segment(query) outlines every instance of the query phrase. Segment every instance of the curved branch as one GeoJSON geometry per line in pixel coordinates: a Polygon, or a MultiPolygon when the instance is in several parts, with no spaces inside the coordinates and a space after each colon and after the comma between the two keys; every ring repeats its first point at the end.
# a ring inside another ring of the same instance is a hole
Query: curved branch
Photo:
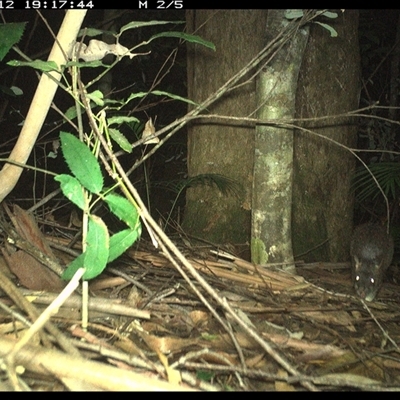
{"type": "MultiPolygon", "coordinates": [[[[9,159],[18,163],[25,164],[29,156],[37,138],[46,117],[57,88],[57,84],[61,78],[61,74],[57,72],[51,72],[53,79],[43,74],[42,75],[33,99],[26,119],[17,141],[9,157],[9,159]]],[[[64,53],[68,54],[71,50],[84,18],[87,10],[69,10],[66,14],[53,47],[49,56],[48,61],[53,61],[60,66],[66,62],[64,53]]],[[[0,172],[0,202],[2,202],[15,186],[24,168],[6,163],[0,172]]]]}

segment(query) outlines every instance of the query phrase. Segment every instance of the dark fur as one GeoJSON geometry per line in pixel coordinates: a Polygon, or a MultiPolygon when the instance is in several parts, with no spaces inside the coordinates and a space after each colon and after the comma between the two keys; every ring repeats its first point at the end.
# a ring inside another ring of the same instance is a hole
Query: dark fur
{"type": "Polygon", "coordinates": [[[392,261],[394,246],[392,237],[386,233],[386,228],[377,224],[364,224],[357,227],[354,231],[351,242],[352,276],[353,284],[358,295],[364,300],[371,301],[375,298],[381,286],[386,271],[392,261]]]}

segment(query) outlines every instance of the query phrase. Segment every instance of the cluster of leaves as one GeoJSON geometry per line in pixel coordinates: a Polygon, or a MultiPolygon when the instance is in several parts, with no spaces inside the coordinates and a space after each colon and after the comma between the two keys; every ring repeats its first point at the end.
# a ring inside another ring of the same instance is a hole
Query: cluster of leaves
{"type": "MultiPolygon", "coordinates": [[[[140,237],[141,227],[138,208],[134,203],[104,187],[104,181],[99,162],[88,146],[70,133],[60,132],[61,151],[72,174],[59,174],[55,179],[60,183],[63,194],[73,203],[82,210],[87,222],[84,232],[83,253],[69,264],[62,277],[69,280],[79,268],[86,268],[82,279],[89,280],[101,274],[107,264],[121,255],[140,237]],[[127,228],[111,236],[105,223],[100,217],[90,213],[96,201],[105,201],[111,212],[127,225],[127,228]]],[[[92,84],[113,67],[124,56],[133,57],[139,55],[131,52],[141,46],[147,45],[153,40],[164,37],[181,39],[216,50],[213,44],[198,37],[181,32],[164,32],[155,34],[148,40],[139,44],[129,50],[119,44],[120,36],[126,31],[146,26],[182,23],[182,21],[135,21],[123,26],[115,36],[117,44],[111,45],[92,39],[88,46],[82,43],[77,43],[74,50],[78,57],[67,62],[64,67],[79,68],[93,68],[104,67],[105,70],[92,84]],[[117,59],[112,66],[102,64],[102,58],[110,52],[117,55],[117,59]]],[[[131,152],[133,147],[117,127],[122,124],[141,124],[137,118],[118,115],[105,119],[105,112],[100,111],[98,119],[102,132],[115,141],[125,152],[131,152]]],[[[131,94],[125,100],[105,100],[101,92],[97,90],[87,94],[87,99],[95,106],[110,109],[117,113],[131,101],[142,98],[151,94],[191,103],[186,99],[164,91],[140,92],[131,94]]],[[[25,27],[25,22],[16,24],[0,24],[0,61],[20,41],[25,27]]],[[[60,67],[53,62],[38,60],[12,60],[6,64],[18,67],[27,66],[43,72],[60,71],[60,67]]],[[[65,112],[67,120],[73,120],[84,110],[73,107],[65,112]]],[[[86,29],[79,34],[89,38],[103,34],[104,30],[86,29]]],[[[69,89],[63,88],[71,93],[69,89]]]]}
{"type": "MultiPolygon", "coordinates": [[[[304,16],[304,11],[300,9],[288,9],[285,13],[285,18],[289,20],[301,18],[304,16]]],[[[332,12],[328,10],[323,10],[319,11],[315,11],[319,18],[320,17],[324,17],[330,19],[334,19],[338,17],[338,15],[336,12],[332,12]]],[[[314,21],[312,22],[321,26],[325,29],[329,31],[331,37],[336,37],[338,36],[337,32],[331,25],[318,21],[314,21]]]]}
{"type": "Polygon", "coordinates": [[[54,178],[60,183],[63,194],[73,203],[88,215],[89,220],[86,241],[86,250],[78,257],[69,264],[62,277],[64,279],[70,279],[79,268],[85,268],[83,279],[88,280],[98,276],[104,269],[108,263],[114,260],[127,250],[141,235],[141,227],[138,210],[136,206],[123,197],[105,190],[103,186],[103,178],[98,160],[85,144],[70,133],[61,132],[60,136],[62,153],[72,174],[60,174],[54,178]],[[92,195],[96,195],[107,204],[111,212],[126,224],[128,228],[110,236],[106,225],[101,218],[90,213],[91,206],[95,201],[88,202],[92,195]]]}
{"type": "MultiPolygon", "coordinates": [[[[26,25],[25,21],[20,23],[16,23],[0,24],[0,61],[2,61],[7,54],[14,45],[19,42],[23,34],[26,25]]],[[[4,93],[10,96],[19,95],[22,93],[18,88],[14,87],[9,88],[0,84],[0,93],[4,93]]]]}
{"type": "Polygon", "coordinates": [[[382,162],[380,163],[373,163],[368,166],[370,172],[363,167],[358,167],[355,177],[354,187],[357,193],[357,200],[361,203],[366,201],[369,199],[376,199],[381,193],[371,175],[371,172],[390,201],[395,200],[398,196],[400,185],[400,164],[396,162],[382,162]]]}
{"type": "Polygon", "coordinates": [[[6,55],[15,44],[19,42],[23,34],[26,25],[25,21],[20,23],[16,23],[0,24],[0,61],[2,61],[6,55]]]}

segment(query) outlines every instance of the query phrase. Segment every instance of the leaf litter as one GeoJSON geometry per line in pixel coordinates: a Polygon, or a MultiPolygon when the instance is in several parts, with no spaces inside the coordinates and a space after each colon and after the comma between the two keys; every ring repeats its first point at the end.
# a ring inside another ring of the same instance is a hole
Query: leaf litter
{"type": "Polygon", "coordinates": [[[33,219],[29,219],[22,210],[14,207],[13,228],[3,225],[3,231],[17,239],[14,243],[3,241],[2,252],[8,255],[0,259],[0,361],[3,371],[0,375],[0,389],[63,390],[266,390],[280,391],[297,390],[397,390],[400,361],[397,344],[399,337],[400,295],[396,284],[386,282],[375,302],[364,303],[354,296],[350,283],[350,264],[297,263],[297,276],[269,266],[257,266],[234,255],[234,251],[210,246],[189,246],[176,239],[180,249],[190,263],[228,307],[224,308],[191,276],[198,294],[187,283],[165,255],[143,239],[109,266],[100,277],[90,282],[89,326],[87,331],[82,330],[79,323],[81,302],[79,290],[69,296],[36,337],[14,353],[11,366],[8,357],[18,342],[31,328],[33,322],[58,295],[54,281],[46,276],[55,274],[37,254],[43,254],[64,266],[74,257],[65,252],[69,244],[69,239],[40,234],[33,219]],[[32,264],[42,265],[42,273],[32,272],[32,264]],[[33,284],[26,278],[33,274],[38,277],[40,289],[36,279],[33,284]],[[15,251],[25,255],[14,259],[15,251]],[[237,314],[234,318],[227,308],[237,314]]]}

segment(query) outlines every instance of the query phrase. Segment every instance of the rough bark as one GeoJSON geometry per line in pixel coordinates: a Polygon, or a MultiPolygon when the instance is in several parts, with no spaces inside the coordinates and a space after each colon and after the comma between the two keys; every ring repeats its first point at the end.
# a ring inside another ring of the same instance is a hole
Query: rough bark
{"type": "MultiPolygon", "coordinates": [[[[188,172],[190,177],[202,174],[221,174],[241,184],[241,190],[235,195],[226,196],[214,187],[200,186],[188,189],[187,194],[187,202],[183,226],[185,230],[194,235],[219,243],[247,243],[250,236],[250,210],[253,162],[254,128],[231,126],[219,124],[194,124],[189,127],[188,152],[188,172]]],[[[195,32],[203,38],[212,41],[216,46],[216,53],[198,46],[188,46],[188,94],[190,99],[199,102],[205,99],[238,71],[261,50],[264,43],[263,35],[265,30],[266,10],[191,10],[187,12],[188,33],[195,32]]],[[[208,112],[234,116],[248,116],[256,109],[255,80],[231,92],[210,108],[208,112]]]]}
{"type": "MultiPolygon", "coordinates": [[[[279,126],[269,126],[261,125],[256,127],[252,215],[252,227],[251,250],[253,262],[263,264],[269,262],[275,263],[284,262],[288,263],[284,269],[294,269],[293,260],[291,232],[292,190],[293,166],[293,129],[286,128],[279,126]]],[[[295,97],[299,72],[308,37],[309,28],[305,27],[293,32],[291,39],[279,51],[268,65],[258,76],[257,95],[259,108],[257,117],[261,120],[280,120],[294,118],[295,110],[295,97]]],[[[269,10],[267,24],[267,42],[275,37],[288,25],[288,21],[285,17],[285,10],[269,10]]]]}
{"type": "MultiPolygon", "coordinates": [[[[348,151],[322,138],[299,131],[295,134],[295,143],[292,233],[294,254],[307,261],[326,260],[336,261],[349,259],[350,234],[352,229],[353,207],[353,194],[351,190],[351,184],[354,168],[354,158],[348,151]]],[[[347,10],[343,13],[339,12],[339,18],[327,22],[337,30],[339,36],[333,39],[325,29],[317,25],[312,26],[304,60],[300,75],[297,96],[297,117],[308,118],[335,115],[358,108],[360,82],[359,80],[358,15],[358,10],[347,10]]],[[[322,121],[315,121],[302,125],[318,133],[350,147],[354,147],[356,140],[356,120],[347,118],[330,118],[322,121]]]]}

